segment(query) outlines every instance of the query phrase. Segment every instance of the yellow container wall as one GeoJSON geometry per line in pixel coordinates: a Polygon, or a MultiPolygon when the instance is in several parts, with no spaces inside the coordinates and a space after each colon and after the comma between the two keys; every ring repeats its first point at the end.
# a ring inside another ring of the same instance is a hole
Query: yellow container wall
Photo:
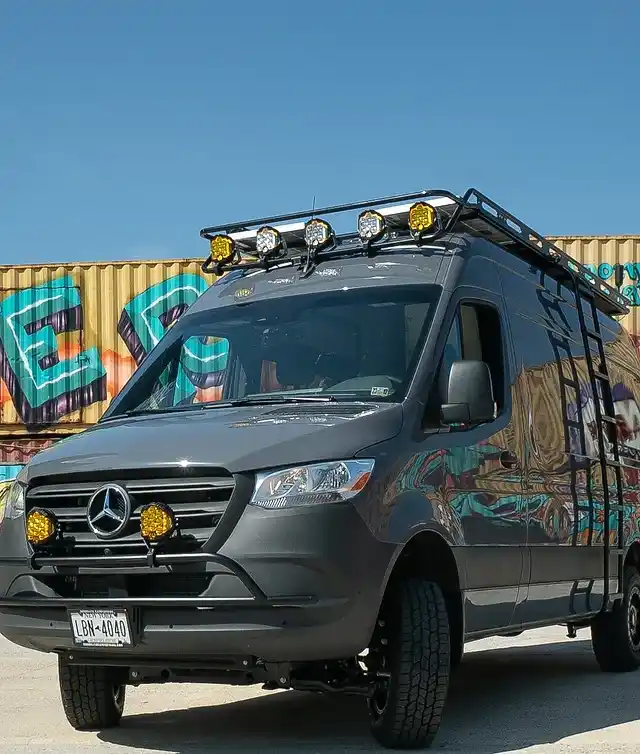
{"type": "Polygon", "coordinates": [[[619,320],[631,335],[636,346],[640,351],[640,236],[617,236],[613,237],[548,237],[554,243],[610,284],[614,285],[613,264],[621,263],[625,266],[624,281],[621,291],[627,298],[630,306],[630,314],[619,320]]]}
{"type": "MultiPolygon", "coordinates": [[[[216,278],[201,271],[199,259],[0,267],[0,437],[48,437],[79,431],[95,423],[153,345],[166,329],[216,278]]],[[[634,237],[551,237],[554,242],[605,279],[612,281],[613,264],[620,262],[626,266],[623,291],[630,301],[631,313],[622,320],[640,349],[640,236],[634,237]]]]}
{"type": "Polygon", "coordinates": [[[62,265],[0,267],[0,436],[15,435],[41,436],[79,431],[96,422],[150,349],[167,328],[216,278],[201,271],[201,260],[163,260],[152,261],[62,265]]]}

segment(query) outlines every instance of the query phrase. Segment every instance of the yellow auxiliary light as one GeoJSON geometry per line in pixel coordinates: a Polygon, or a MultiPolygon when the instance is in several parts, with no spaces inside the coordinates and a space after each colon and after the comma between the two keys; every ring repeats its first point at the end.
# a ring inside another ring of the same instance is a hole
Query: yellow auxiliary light
{"type": "Polygon", "coordinates": [[[384,235],[386,228],[386,222],[383,216],[378,212],[374,210],[366,210],[359,215],[358,220],[358,233],[362,241],[375,241],[384,235]]]}
{"type": "Polygon", "coordinates": [[[278,252],[282,246],[283,242],[282,236],[278,230],[269,226],[263,226],[257,231],[256,238],[256,249],[259,257],[266,258],[278,252]]]}
{"type": "Polygon", "coordinates": [[[219,235],[213,237],[210,241],[210,256],[212,261],[219,264],[224,264],[232,260],[235,254],[235,242],[230,236],[224,235],[219,235]]]}
{"type": "Polygon", "coordinates": [[[54,514],[47,510],[43,509],[34,509],[28,513],[26,520],[26,533],[27,541],[32,545],[38,546],[47,544],[54,538],[57,532],[58,528],[57,520],[54,514]]]}
{"type": "Polygon", "coordinates": [[[140,513],[140,529],[143,539],[148,542],[158,542],[171,536],[175,530],[176,524],[175,516],[170,507],[162,503],[151,503],[143,507],[140,513]]]}
{"type": "Polygon", "coordinates": [[[418,236],[432,228],[436,222],[436,209],[431,205],[424,202],[417,202],[410,207],[409,214],[409,228],[414,236],[418,236]]]}
{"type": "Polygon", "coordinates": [[[306,246],[310,249],[317,250],[327,245],[331,240],[333,233],[331,226],[325,220],[315,218],[310,220],[305,225],[304,234],[306,246]]]}

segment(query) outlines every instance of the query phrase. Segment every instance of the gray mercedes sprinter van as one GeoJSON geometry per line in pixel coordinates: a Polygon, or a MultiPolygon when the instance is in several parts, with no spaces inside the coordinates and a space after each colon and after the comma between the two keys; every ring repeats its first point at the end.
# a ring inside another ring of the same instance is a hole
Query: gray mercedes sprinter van
{"type": "Polygon", "coordinates": [[[123,714],[126,686],[179,680],[363,695],[375,738],[389,748],[421,748],[432,744],[444,712],[450,674],[461,660],[465,641],[555,624],[590,629],[595,655],[603,671],[625,672],[640,666],[639,484],[640,456],[640,357],[617,318],[628,311],[622,295],[489,199],[472,188],[463,195],[432,191],[203,229],[211,251],[203,267],[221,276],[167,332],[94,428],[39,453],[19,474],[0,515],[0,633],[18,645],[58,655],[62,701],[68,721],[78,730],[116,726],[123,714]]]}

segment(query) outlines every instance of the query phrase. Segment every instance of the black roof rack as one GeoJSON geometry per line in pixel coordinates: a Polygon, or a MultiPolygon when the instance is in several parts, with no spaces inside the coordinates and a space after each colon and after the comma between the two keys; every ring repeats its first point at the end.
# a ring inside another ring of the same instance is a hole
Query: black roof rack
{"type": "Polygon", "coordinates": [[[459,215],[456,222],[468,226],[471,231],[477,233],[507,250],[522,256],[523,249],[533,253],[528,255],[533,263],[548,271],[552,277],[577,279],[581,288],[594,297],[597,308],[609,315],[621,315],[629,313],[628,300],[614,288],[595,275],[585,266],[556,245],[542,236],[506,210],[474,188],[470,188],[459,201],[459,215]]]}
{"type": "MultiPolygon", "coordinates": [[[[629,310],[627,301],[623,295],[589,271],[586,267],[503,208],[474,188],[470,188],[460,197],[447,190],[428,190],[354,203],[345,204],[203,228],[200,232],[201,237],[209,239],[219,233],[243,235],[262,226],[306,220],[312,217],[323,217],[334,214],[371,208],[382,208],[403,202],[431,201],[446,220],[437,236],[455,232],[467,232],[485,238],[509,252],[525,258],[546,271],[553,277],[577,280],[580,288],[593,296],[598,309],[607,314],[627,314],[629,310]]],[[[347,233],[340,237],[348,242],[349,252],[354,253],[364,250],[364,246],[355,244],[357,233],[347,233]]],[[[203,265],[203,269],[209,272],[209,258],[203,265]]],[[[388,246],[388,241],[381,241],[377,246],[388,246]]],[[[246,265],[233,265],[227,269],[244,267],[246,265]]],[[[260,263],[252,262],[249,267],[258,267],[260,263]]]]}

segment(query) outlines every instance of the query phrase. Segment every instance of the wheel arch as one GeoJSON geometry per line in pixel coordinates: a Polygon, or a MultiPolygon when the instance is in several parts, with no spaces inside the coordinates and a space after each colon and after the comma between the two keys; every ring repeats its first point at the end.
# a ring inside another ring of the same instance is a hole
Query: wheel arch
{"type": "Polygon", "coordinates": [[[625,568],[630,565],[634,565],[640,572],[640,542],[636,541],[631,544],[628,548],[625,557],[624,566],[625,568]]]}
{"type": "Polygon", "coordinates": [[[437,583],[443,592],[450,624],[452,655],[461,656],[464,642],[464,594],[466,578],[463,565],[456,556],[455,549],[440,532],[433,529],[425,529],[416,533],[405,543],[398,548],[389,565],[382,590],[380,611],[384,609],[385,597],[400,578],[418,577],[437,583]]]}

